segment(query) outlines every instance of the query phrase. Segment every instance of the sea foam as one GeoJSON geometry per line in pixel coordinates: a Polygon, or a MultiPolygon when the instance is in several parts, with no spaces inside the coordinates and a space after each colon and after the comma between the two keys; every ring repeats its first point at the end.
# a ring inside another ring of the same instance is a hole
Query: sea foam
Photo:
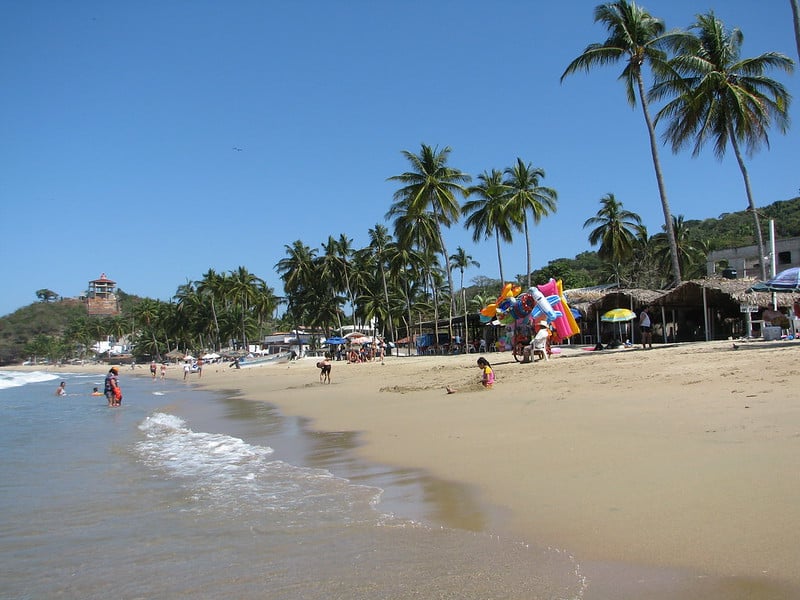
{"type": "Polygon", "coordinates": [[[32,383],[42,382],[57,379],[60,377],[54,374],[38,371],[0,371],[0,389],[15,387],[20,387],[32,383]]]}

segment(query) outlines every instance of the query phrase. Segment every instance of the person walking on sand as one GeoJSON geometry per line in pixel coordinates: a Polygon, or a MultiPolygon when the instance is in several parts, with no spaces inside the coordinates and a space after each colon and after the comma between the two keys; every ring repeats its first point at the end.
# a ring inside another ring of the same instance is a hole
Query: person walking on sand
{"type": "Polygon", "coordinates": [[[105,379],[105,386],[104,390],[108,403],[108,407],[117,407],[121,405],[122,397],[121,389],[120,389],[118,381],[118,367],[114,366],[110,368],[110,369],[105,379]]]}
{"type": "Polygon", "coordinates": [[[67,395],[65,387],[66,387],[66,382],[62,381],[58,387],[56,391],[56,395],[59,396],[65,396],[67,395]]]}
{"type": "Polygon", "coordinates": [[[646,308],[641,311],[639,318],[640,331],[642,336],[642,345],[644,350],[649,346],[652,350],[652,322],[646,308]]]}
{"type": "Polygon", "coordinates": [[[477,361],[478,367],[482,370],[481,383],[486,389],[491,389],[495,381],[495,375],[493,370],[489,362],[484,357],[480,357],[477,361]]]}

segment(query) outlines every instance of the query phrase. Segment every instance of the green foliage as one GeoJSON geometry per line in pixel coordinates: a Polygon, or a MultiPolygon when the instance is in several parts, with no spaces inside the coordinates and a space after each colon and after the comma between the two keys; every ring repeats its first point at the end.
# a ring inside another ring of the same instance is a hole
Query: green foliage
{"type": "Polygon", "coordinates": [[[36,291],[36,297],[42,302],[50,302],[54,301],[58,299],[58,294],[51,290],[44,288],[36,291]]]}
{"type": "MultiPolygon", "coordinates": [[[[288,303],[288,310],[278,322],[271,321],[275,300],[271,290],[262,284],[233,287],[226,282],[237,282],[230,274],[217,275],[211,271],[200,281],[178,287],[177,304],[146,299],[117,290],[122,314],[114,317],[89,317],[83,302],[73,299],[33,303],[0,319],[0,364],[20,363],[32,356],[57,360],[85,356],[89,345],[108,336],[116,339],[133,335],[139,353],[162,354],[173,348],[200,349],[245,338],[250,340],[276,329],[287,330],[301,323],[328,328],[339,318],[345,299],[339,289],[322,288],[321,262],[314,259],[316,253],[299,241],[289,248],[282,279],[296,292],[295,303],[288,303]],[[319,322],[302,323],[313,314],[319,322]],[[244,297],[243,290],[252,290],[254,297],[244,297]],[[300,277],[307,266],[309,277],[300,277]]],[[[356,297],[364,300],[361,317],[410,323],[432,317],[434,299],[427,286],[438,289],[440,301],[449,302],[450,296],[444,273],[434,267],[423,269],[416,265],[417,255],[390,243],[387,248],[387,260],[391,269],[385,274],[394,280],[388,292],[388,305],[382,297],[381,269],[372,261],[349,260],[349,277],[356,297]]],[[[551,278],[562,279],[566,289],[602,284],[618,278],[625,285],[654,288],[664,284],[664,271],[649,255],[659,255],[659,233],[634,253],[642,256],[614,271],[592,251],[582,252],[574,258],[557,258],[531,274],[533,283],[542,283],[551,278]]],[[[755,244],[751,214],[744,210],[703,220],[676,221],[688,259],[698,263],[711,250],[755,244]]],[[[800,237],[800,197],[759,208],[764,227],[774,218],[778,238],[800,237]]],[[[481,275],[474,277],[463,295],[456,289],[458,299],[466,298],[469,311],[495,298],[502,285],[497,279],[481,275]]],[[[527,275],[517,275],[519,284],[527,280],[527,275]]]]}
{"type": "Polygon", "coordinates": [[[24,349],[27,344],[33,343],[37,336],[54,337],[60,337],[71,320],[86,315],[86,308],[82,302],[75,300],[64,300],[59,302],[37,302],[22,308],[7,316],[0,318],[0,364],[6,364],[14,362],[21,362],[28,358],[24,349]]]}

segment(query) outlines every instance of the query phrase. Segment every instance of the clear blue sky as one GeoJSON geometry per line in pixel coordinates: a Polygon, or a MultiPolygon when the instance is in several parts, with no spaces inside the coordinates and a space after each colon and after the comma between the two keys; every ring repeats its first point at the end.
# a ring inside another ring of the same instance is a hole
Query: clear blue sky
{"type": "MultiPolygon", "coordinates": [[[[627,105],[617,65],[558,81],[567,64],[591,42],[605,40],[606,31],[592,20],[595,1],[305,1],[145,1],[140,2],[0,0],[0,316],[36,300],[35,290],[46,287],[66,297],[79,294],[103,272],[127,292],[169,301],[178,286],[212,268],[220,272],[244,266],[282,294],[275,266],[295,239],[317,248],[331,235],[347,234],[358,248],[367,244],[367,230],[384,219],[397,185],[385,180],[408,169],[401,150],[419,151],[420,143],[452,148],[450,164],[474,176],[486,169],[508,167],[518,157],[546,170],[545,184],[559,191],[559,211],[533,230],[533,268],[590,249],[582,223],[598,211],[600,197],[612,191],[628,210],[640,213],[651,234],[659,232],[663,221],[642,114],[627,105]]],[[[797,59],[787,0],[651,0],[640,3],[672,27],[688,27],[696,14],[713,8],[726,25],[743,29],[745,57],[775,50],[797,59]]],[[[732,154],[720,164],[709,150],[697,159],[662,148],[663,169],[673,214],[690,219],[712,217],[747,206],[741,177],[732,154]]],[[[748,163],[758,206],[795,197],[800,189],[799,76],[774,73],[793,93],[794,128],[785,136],[773,131],[771,151],[763,150],[748,163]]],[[[493,239],[475,245],[459,223],[445,234],[449,252],[461,245],[482,265],[465,275],[499,277],[493,239]]],[[[525,244],[522,237],[502,250],[507,276],[525,272],[525,244]]]]}

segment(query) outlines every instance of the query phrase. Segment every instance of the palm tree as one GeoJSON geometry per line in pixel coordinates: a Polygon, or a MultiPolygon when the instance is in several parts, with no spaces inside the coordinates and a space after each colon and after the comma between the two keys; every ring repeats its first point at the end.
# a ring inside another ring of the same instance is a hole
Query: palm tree
{"type": "Polygon", "coordinates": [[[391,316],[390,300],[387,279],[387,263],[386,250],[388,245],[392,242],[392,238],[385,226],[381,224],[376,224],[374,228],[368,230],[370,241],[369,247],[374,255],[380,270],[385,306],[385,311],[389,316],[389,328],[391,340],[395,341],[394,325],[391,316]]]}
{"type": "Polygon", "coordinates": [[[263,280],[248,271],[244,266],[240,266],[236,271],[231,272],[231,277],[232,283],[230,291],[231,297],[240,310],[241,324],[241,337],[244,350],[248,349],[247,329],[248,331],[247,321],[251,316],[251,309],[256,299],[258,290],[260,285],[264,284],[263,280]]]}
{"type": "MultiPolygon", "coordinates": [[[[455,197],[456,193],[466,197],[468,192],[462,184],[470,181],[470,176],[455,168],[448,166],[447,161],[451,150],[448,146],[441,150],[422,144],[420,153],[416,155],[408,151],[401,152],[411,165],[411,170],[387,179],[400,182],[401,186],[394,194],[394,202],[387,214],[387,218],[394,218],[400,213],[414,217],[426,212],[432,212],[437,235],[435,250],[441,254],[447,273],[450,289],[453,289],[452,277],[447,260],[448,255],[442,232],[442,226],[447,227],[458,221],[460,210],[459,204],[455,197]]],[[[452,320],[453,305],[451,301],[450,316],[452,320]]]]}
{"type": "Polygon", "coordinates": [[[670,62],[672,71],[661,74],[650,94],[655,99],[676,96],[658,112],[656,120],[668,119],[669,123],[664,135],[675,153],[694,139],[693,156],[697,156],[709,138],[714,141],[714,154],[721,160],[730,142],[743,177],[749,207],[755,222],[762,279],[766,279],[764,241],[747,170],[741,152],[742,144],[751,155],[763,144],[769,146],[768,129],[774,123],[783,134],[789,129],[788,108],[791,98],[784,86],[764,74],[769,68],[777,68],[791,74],[794,63],[785,55],[772,51],[753,58],[741,59],[742,32],[738,29],[727,31],[722,22],[710,13],[698,15],[689,32],[673,37],[678,53],[670,62]]]}
{"type": "Polygon", "coordinates": [[[410,346],[412,333],[411,326],[413,319],[413,302],[416,296],[424,267],[423,257],[411,245],[394,242],[387,246],[387,255],[390,279],[402,298],[406,312],[406,328],[410,346]]]}
{"type": "Polygon", "coordinates": [[[343,276],[348,300],[351,304],[351,309],[353,317],[353,324],[355,324],[355,295],[352,288],[352,284],[350,278],[352,267],[351,262],[353,258],[354,251],[352,245],[352,240],[342,233],[339,238],[336,244],[337,254],[341,264],[341,275],[343,276]]]}
{"type": "Polygon", "coordinates": [[[315,289],[313,283],[318,274],[315,265],[315,261],[317,250],[309,247],[300,240],[296,240],[292,245],[285,245],[286,257],[282,259],[276,264],[275,268],[283,281],[288,307],[287,311],[294,322],[294,328],[297,329],[298,322],[303,317],[302,310],[306,305],[306,296],[310,290],[315,289]]]}
{"type": "Polygon", "coordinates": [[[632,257],[636,241],[636,233],[642,226],[641,218],[636,213],[623,209],[622,203],[617,201],[613,193],[608,193],[599,200],[602,206],[595,216],[586,220],[583,227],[595,227],[589,234],[589,241],[592,246],[599,245],[598,256],[602,259],[614,264],[619,265],[632,257]]]}
{"type": "Polygon", "coordinates": [[[461,207],[462,215],[466,217],[465,227],[472,230],[472,238],[474,242],[478,242],[482,236],[486,238],[494,236],[496,241],[500,278],[501,282],[505,281],[503,270],[500,242],[510,243],[513,239],[512,232],[512,224],[506,213],[508,188],[503,181],[503,172],[493,168],[491,172],[485,171],[478,176],[479,184],[468,188],[468,193],[477,197],[473,200],[469,200],[461,207]]]}
{"type": "Polygon", "coordinates": [[[465,268],[472,266],[480,269],[480,264],[460,246],[458,246],[455,254],[450,256],[450,264],[451,268],[457,268],[460,272],[460,286],[462,297],[464,316],[464,326],[465,338],[463,347],[465,352],[469,346],[469,335],[467,313],[466,292],[463,281],[465,268]]]}
{"type": "MultiPolygon", "coordinates": [[[[700,275],[699,267],[703,257],[701,252],[696,246],[690,234],[690,231],[685,222],[683,215],[679,215],[674,218],[673,226],[679,251],[679,255],[682,272],[687,273],[687,275],[700,275]]],[[[662,267],[668,265],[668,254],[669,250],[665,238],[664,232],[653,236],[652,243],[654,247],[654,258],[662,267]]]]}
{"type": "Polygon", "coordinates": [[[538,224],[543,217],[555,212],[557,203],[557,190],[539,185],[540,179],[546,175],[542,168],[535,168],[529,163],[525,163],[518,157],[515,166],[505,169],[506,178],[505,183],[508,189],[507,205],[508,217],[524,231],[526,243],[527,260],[526,267],[528,288],[532,286],[531,249],[528,216],[529,210],[532,215],[534,224],[538,224]]]}
{"type": "Polygon", "coordinates": [[[609,37],[602,43],[593,43],[586,47],[583,53],[569,64],[561,77],[562,82],[569,75],[579,71],[589,71],[592,67],[615,63],[624,59],[626,64],[620,77],[625,83],[628,101],[631,106],[635,106],[638,93],[649,136],[650,146],[670,247],[673,280],[676,285],[681,282],[677,247],[672,229],[672,217],[665,186],[658,153],[655,129],[650,113],[642,75],[642,68],[646,61],[655,69],[661,68],[666,62],[666,54],[658,47],[663,43],[664,25],[661,20],[653,17],[645,10],[632,2],[620,0],[595,7],[594,20],[604,24],[609,32],[609,37]]]}
{"type": "Polygon", "coordinates": [[[215,338],[215,350],[221,349],[220,330],[217,308],[217,304],[220,300],[222,295],[221,292],[224,285],[224,275],[217,274],[213,269],[209,269],[203,276],[196,286],[197,293],[207,300],[210,304],[214,326],[215,338]]]}
{"type": "MultiPolygon", "coordinates": [[[[339,245],[333,236],[329,236],[327,242],[322,247],[324,254],[317,259],[322,281],[327,285],[330,296],[338,306],[339,293],[343,288],[343,283],[346,279],[345,265],[339,255],[339,245]]],[[[335,316],[339,332],[342,328],[341,315],[337,309],[335,316]]]]}
{"type": "MultiPolygon", "coordinates": [[[[438,234],[434,214],[426,212],[415,214],[407,212],[406,207],[396,207],[394,226],[399,248],[406,254],[413,254],[418,263],[418,269],[415,273],[421,289],[428,290],[434,298],[433,307],[433,318],[438,327],[439,317],[439,305],[435,300],[438,295],[437,289],[432,283],[433,277],[432,272],[439,266],[437,256],[434,250],[437,246],[438,234]]],[[[438,335],[435,342],[438,346],[438,335]]]]}

